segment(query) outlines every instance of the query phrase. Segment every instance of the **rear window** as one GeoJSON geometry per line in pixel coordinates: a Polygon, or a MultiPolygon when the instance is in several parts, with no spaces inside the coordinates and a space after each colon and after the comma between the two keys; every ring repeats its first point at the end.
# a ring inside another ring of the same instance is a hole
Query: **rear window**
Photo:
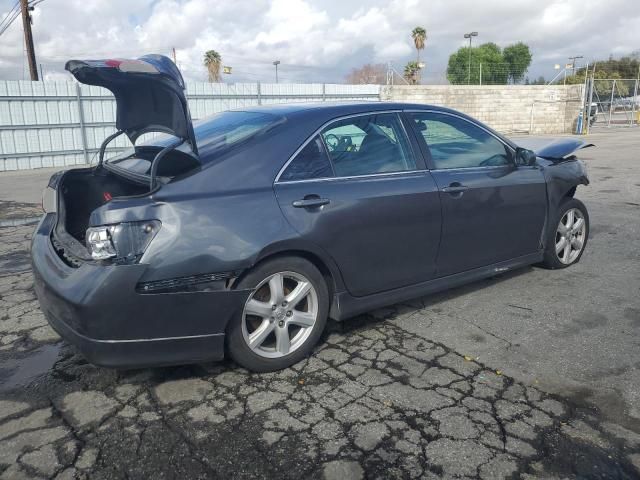
{"type": "MultiPolygon", "coordinates": [[[[194,122],[194,131],[199,151],[207,156],[218,153],[242,142],[266,130],[282,121],[283,117],[271,114],[258,112],[228,111],[215,114],[209,117],[194,122]]],[[[141,145],[163,147],[170,144],[176,138],[170,135],[162,134],[141,145]]],[[[183,150],[184,146],[178,149],[183,150]]]]}
{"type": "Polygon", "coordinates": [[[272,114],[252,112],[232,112],[222,112],[194,123],[194,131],[199,150],[206,150],[222,148],[231,146],[241,142],[266,129],[280,122],[283,118],[272,114]]]}

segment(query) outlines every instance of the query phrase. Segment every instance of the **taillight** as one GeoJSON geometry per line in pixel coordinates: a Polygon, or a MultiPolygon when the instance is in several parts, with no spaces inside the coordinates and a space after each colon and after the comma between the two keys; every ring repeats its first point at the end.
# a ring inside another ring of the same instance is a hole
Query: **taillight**
{"type": "Polygon", "coordinates": [[[116,263],[125,264],[137,263],[161,227],[161,222],[156,220],[139,222],[131,222],[88,228],[86,234],[86,245],[94,260],[104,260],[113,259],[116,263]]]}

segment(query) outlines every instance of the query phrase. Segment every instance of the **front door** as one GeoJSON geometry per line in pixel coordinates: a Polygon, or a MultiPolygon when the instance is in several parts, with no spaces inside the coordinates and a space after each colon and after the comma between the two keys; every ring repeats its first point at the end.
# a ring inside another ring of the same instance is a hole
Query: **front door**
{"type": "Polygon", "coordinates": [[[534,253],[540,249],[540,242],[546,216],[546,187],[544,177],[540,169],[534,166],[515,166],[512,150],[497,137],[477,124],[457,115],[439,112],[407,113],[420,136],[424,141],[430,157],[431,172],[440,192],[443,217],[442,240],[437,262],[439,276],[453,274],[534,253]]]}
{"type": "Polygon", "coordinates": [[[277,179],[275,189],[278,200],[287,219],[302,236],[324,249],[335,260],[341,271],[346,287],[353,296],[362,296],[433,279],[441,226],[440,203],[438,189],[429,172],[418,165],[397,113],[381,113],[356,116],[334,122],[306,144],[277,179]]]}

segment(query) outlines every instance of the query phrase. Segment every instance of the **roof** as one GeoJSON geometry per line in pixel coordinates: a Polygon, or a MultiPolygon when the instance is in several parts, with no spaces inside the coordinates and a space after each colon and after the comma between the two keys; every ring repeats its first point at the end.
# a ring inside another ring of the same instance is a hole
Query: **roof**
{"type": "Polygon", "coordinates": [[[338,116],[376,111],[398,110],[409,109],[429,109],[441,111],[452,111],[445,108],[432,105],[411,103],[376,101],[347,101],[343,102],[320,102],[277,104],[245,107],[236,109],[238,111],[258,112],[269,113],[286,117],[297,116],[302,115],[319,116],[330,118],[338,116]]]}

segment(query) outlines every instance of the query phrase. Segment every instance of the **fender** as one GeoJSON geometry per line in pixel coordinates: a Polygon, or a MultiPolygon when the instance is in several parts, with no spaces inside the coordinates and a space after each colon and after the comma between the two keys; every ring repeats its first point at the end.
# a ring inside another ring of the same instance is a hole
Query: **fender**
{"type": "Polygon", "coordinates": [[[512,139],[517,145],[534,151],[536,155],[536,163],[541,169],[545,178],[548,206],[546,222],[542,232],[541,245],[544,249],[547,227],[550,219],[557,210],[562,201],[567,197],[573,197],[578,186],[590,184],[585,163],[576,157],[576,152],[585,148],[596,146],[579,138],[569,137],[553,139],[522,137],[512,139]]]}
{"type": "Polygon", "coordinates": [[[585,165],[582,161],[574,157],[561,161],[557,161],[538,158],[537,162],[540,166],[545,177],[548,207],[548,212],[547,217],[543,231],[541,241],[542,248],[546,247],[545,243],[547,227],[553,216],[565,198],[574,196],[576,190],[579,185],[589,185],[589,180],[585,165]]]}

